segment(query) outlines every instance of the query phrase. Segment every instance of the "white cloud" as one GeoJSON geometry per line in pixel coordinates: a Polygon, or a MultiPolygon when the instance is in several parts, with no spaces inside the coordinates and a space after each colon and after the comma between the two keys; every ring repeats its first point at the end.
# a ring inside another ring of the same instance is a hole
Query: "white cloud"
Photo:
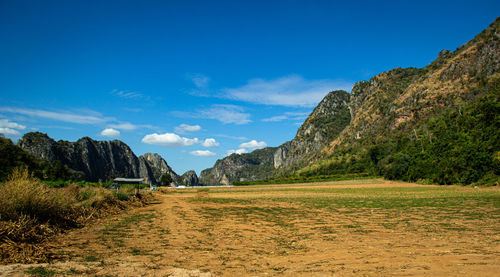
{"type": "Polygon", "coordinates": [[[31,117],[51,119],[53,120],[71,123],[82,124],[97,124],[104,123],[115,119],[106,117],[101,114],[93,111],[88,111],[86,115],[76,114],[69,112],[65,111],[61,112],[56,112],[43,110],[29,109],[20,108],[0,107],[0,112],[5,112],[25,115],[31,117]]]}
{"type": "Polygon", "coordinates": [[[168,133],[160,134],[154,133],[152,134],[146,135],[142,140],[143,143],[172,147],[175,147],[190,146],[194,144],[199,142],[198,138],[190,139],[191,138],[180,137],[179,135],[172,133],[168,133]]]}
{"type": "Polygon", "coordinates": [[[204,156],[202,157],[214,156],[217,154],[208,150],[194,150],[196,151],[191,151],[190,154],[196,156],[204,156]]]}
{"type": "Polygon", "coordinates": [[[207,147],[218,147],[220,145],[215,139],[211,138],[208,138],[203,141],[202,146],[207,147]]]}
{"type": "Polygon", "coordinates": [[[115,129],[109,128],[104,129],[100,134],[103,136],[110,137],[119,137],[120,135],[120,131],[119,131],[115,129]]]}
{"type": "Polygon", "coordinates": [[[201,126],[200,125],[196,125],[180,124],[179,126],[175,127],[175,132],[183,134],[187,132],[193,132],[201,130],[201,126]]]}
{"type": "Polygon", "coordinates": [[[20,135],[20,134],[17,130],[10,128],[0,127],[0,134],[11,135],[20,135]]]}
{"type": "Polygon", "coordinates": [[[244,143],[240,144],[239,147],[242,148],[248,148],[254,150],[254,149],[258,149],[266,147],[267,145],[264,141],[258,142],[255,140],[251,140],[251,141],[244,143]]]}
{"type": "Polygon", "coordinates": [[[228,150],[226,151],[226,155],[228,156],[234,153],[239,154],[248,153],[248,150],[247,150],[243,148],[239,148],[241,149],[233,150],[228,150]]]}
{"type": "Polygon", "coordinates": [[[226,124],[232,123],[240,125],[245,124],[251,122],[250,118],[250,114],[244,112],[244,108],[235,105],[231,105],[214,104],[210,108],[203,110],[199,110],[195,112],[186,112],[176,111],[171,113],[175,116],[180,117],[203,118],[214,119],[226,124]]]}
{"type": "Polygon", "coordinates": [[[25,127],[27,126],[23,125],[13,122],[11,122],[7,119],[1,119],[0,122],[0,128],[8,128],[21,130],[25,130],[27,128],[25,127]]]}
{"type": "Polygon", "coordinates": [[[307,80],[298,75],[291,75],[273,80],[255,79],[249,80],[247,84],[238,88],[228,88],[222,90],[222,97],[259,104],[284,106],[305,107],[312,107],[321,101],[323,97],[327,95],[329,91],[340,89],[350,91],[352,84],[344,81],[327,79],[321,80],[307,80]]]}

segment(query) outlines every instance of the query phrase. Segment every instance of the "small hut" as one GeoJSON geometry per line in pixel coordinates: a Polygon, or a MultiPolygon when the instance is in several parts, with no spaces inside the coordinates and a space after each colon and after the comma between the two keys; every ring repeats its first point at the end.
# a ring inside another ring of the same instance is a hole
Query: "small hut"
{"type": "Polygon", "coordinates": [[[114,182],[118,184],[137,184],[137,185],[145,183],[144,182],[144,178],[122,178],[121,177],[113,179],[114,182]]]}
{"type": "Polygon", "coordinates": [[[134,184],[135,186],[135,194],[133,195],[137,195],[137,191],[139,187],[139,185],[144,183],[144,178],[123,178],[120,177],[118,178],[113,179],[113,180],[116,185],[119,186],[122,184],[134,184]]]}

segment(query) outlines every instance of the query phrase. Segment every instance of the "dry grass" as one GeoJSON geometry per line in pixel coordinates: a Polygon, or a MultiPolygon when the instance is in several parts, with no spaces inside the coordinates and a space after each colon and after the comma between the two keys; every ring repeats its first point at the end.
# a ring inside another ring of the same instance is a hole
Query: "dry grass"
{"type": "Polygon", "coordinates": [[[0,183],[0,261],[4,263],[15,262],[26,262],[43,261],[50,259],[40,245],[49,238],[65,230],[85,225],[90,220],[107,213],[111,213],[121,210],[134,203],[142,204],[146,200],[142,194],[140,198],[132,197],[132,192],[127,189],[113,192],[101,187],[85,187],[81,188],[74,184],[63,188],[50,188],[28,173],[27,169],[15,169],[6,183],[0,183]]]}

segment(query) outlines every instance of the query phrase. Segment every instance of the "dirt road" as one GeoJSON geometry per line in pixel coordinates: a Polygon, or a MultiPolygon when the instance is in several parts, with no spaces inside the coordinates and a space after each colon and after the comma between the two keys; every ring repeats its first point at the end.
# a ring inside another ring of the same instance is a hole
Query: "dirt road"
{"type": "MultiPolygon", "coordinates": [[[[500,243],[498,218],[481,217],[457,221],[450,209],[411,207],[396,210],[379,208],[340,209],[329,209],[301,204],[294,201],[273,201],[273,191],[265,191],[266,198],[248,202],[252,194],[247,199],[241,191],[218,193],[194,190],[190,192],[158,194],[156,203],[101,220],[91,226],[69,232],[51,242],[51,250],[57,258],[54,263],[46,265],[12,265],[2,267],[0,272],[9,277],[29,273],[36,274],[118,276],[318,276],[382,275],[417,276],[428,274],[435,276],[492,276],[500,272],[500,243]]],[[[275,196],[288,197],[278,190],[275,196]]],[[[492,208],[494,213],[498,215],[498,208],[492,208]]],[[[488,207],[483,213],[491,213],[488,207]]]]}

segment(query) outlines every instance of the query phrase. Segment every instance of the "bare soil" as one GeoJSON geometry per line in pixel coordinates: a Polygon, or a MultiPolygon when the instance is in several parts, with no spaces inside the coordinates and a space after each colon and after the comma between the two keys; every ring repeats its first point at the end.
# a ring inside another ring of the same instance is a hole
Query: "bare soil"
{"type": "MultiPolygon", "coordinates": [[[[148,206],[126,211],[122,214],[99,220],[94,225],[71,231],[50,242],[51,254],[57,258],[51,264],[9,265],[0,267],[0,276],[22,276],[26,274],[55,275],[138,276],[355,276],[418,276],[422,275],[443,276],[497,276],[500,271],[500,223],[498,219],[499,207],[487,205],[477,207],[476,213],[472,217],[456,216],[462,211],[460,207],[411,207],[399,209],[390,208],[350,207],[324,208],[294,200],[305,197],[334,197],[332,192],[318,193],[300,190],[314,188],[315,184],[233,188],[217,194],[217,189],[203,190],[187,190],[179,192],[156,193],[157,202],[148,206]],[[286,201],[273,201],[276,197],[286,201]]],[[[317,189],[354,188],[418,188],[427,186],[379,180],[371,182],[350,182],[317,184],[317,189]]],[[[466,193],[474,188],[449,188],[466,193]]],[[[404,197],[418,197],[417,193],[404,197]]],[[[485,188],[476,190],[497,190],[485,188]]]]}

